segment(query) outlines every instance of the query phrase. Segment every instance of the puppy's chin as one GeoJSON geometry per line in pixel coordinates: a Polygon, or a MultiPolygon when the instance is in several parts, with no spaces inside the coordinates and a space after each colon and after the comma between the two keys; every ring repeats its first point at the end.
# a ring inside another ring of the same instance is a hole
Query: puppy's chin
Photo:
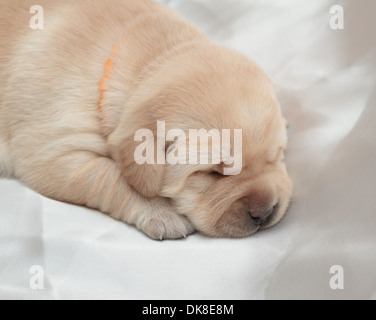
{"type": "Polygon", "coordinates": [[[238,238],[248,237],[256,233],[261,227],[255,223],[249,214],[245,213],[241,208],[230,208],[223,214],[217,222],[209,235],[213,237],[238,238]]]}
{"type": "MultiPolygon", "coordinates": [[[[196,214],[191,215],[189,218],[196,230],[207,236],[219,238],[244,238],[252,236],[259,231],[268,229],[274,227],[281,221],[285,214],[285,212],[279,212],[278,215],[271,217],[261,224],[256,222],[249,213],[245,212],[242,207],[237,208],[238,206],[236,202],[235,204],[225,211],[218,220],[212,219],[208,219],[208,213],[204,214],[200,217],[196,214]]],[[[211,216],[215,215],[215,212],[212,212],[211,216]]]]}
{"type": "Polygon", "coordinates": [[[273,217],[274,218],[269,219],[262,224],[255,221],[249,213],[245,211],[243,207],[238,201],[234,203],[226,210],[222,213],[212,211],[209,215],[208,212],[202,214],[201,219],[196,215],[190,216],[190,219],[194,225],[196,230],[207,236],[221,238],[243,238],[251,236],[261,230],[270,228],[276,225],[281,219],[273,217]]]}

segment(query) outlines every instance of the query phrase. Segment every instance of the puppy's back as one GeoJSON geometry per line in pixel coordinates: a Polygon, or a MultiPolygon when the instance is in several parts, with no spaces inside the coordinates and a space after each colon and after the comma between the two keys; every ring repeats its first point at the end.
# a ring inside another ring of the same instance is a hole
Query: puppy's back
{"type": "Polygon", "coordinates": [[[180,31],[183,23],[173,11],[155,2],[148,0],[106,0],[102,1],[82,0],[41,0],[36,3],[44,9],[44,30],[31,30],[30,21],[34,14],[29,9],[36,4],[34,0],[13,0],[1,5],[0,20],[0,175],[8,175],[12,174],[11,157],[17,162],[33,158],[36,149],[67,134],[67,130],[99,131],[97,106],[99,98],[98,83],[103,74],[104,63],[111,53],[114,44],[120,41],[124,52],[124,61],[119,61],[120,69],[124,63],[124,73],[130,75],[121,82],[125,87],[139,80],[136,65],[141,68],[167,49],[201,35],[190,26],[186,26],[183,36],[180,31]],[[164,25],[167,35],[172,41],[164,49],[165,35],[158,33],[164,25]],[[154,33],[147,32],[151,29],[154,33]]]}

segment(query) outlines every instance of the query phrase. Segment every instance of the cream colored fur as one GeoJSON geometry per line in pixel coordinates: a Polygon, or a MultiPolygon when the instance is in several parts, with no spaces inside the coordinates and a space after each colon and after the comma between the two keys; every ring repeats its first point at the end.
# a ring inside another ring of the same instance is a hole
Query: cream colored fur
{"type": "Polygon", "coordinates": [[[3,3],[0,15],[0,124],[0,175],[15,177],[47,197],[100,210],[115,218],[136,226],[152,238],[182,238],[197,230],[210,236],[240,237],[247,236],[258,230],[244,213],[244,197],[249,210],[270,206],[277,206],[273,218],[265,227],[272,226],[280,220],[286,211],[291,194],[291,185],[283,161],[283,151],[287,143],[285,125],[269,79],[253,62],[232,50],[215,45],[202,33],[171,10],[148,0],[64,1],[38,1],[45,11],[45,30],[33,30],[29,29],[30,7],[36,3],[26,0],[15,0],[3,3]],[[221,166],[205,165],[173,166],[138,166],[132,158],[137,144],[132,139],[138,128],[155,129],[157,120],[165,120],[169,128],[191,129],[243,129],[243,171],[238,177],[220,177],[211,171],[221,171],[221,166]],[[120,47],[114,62],[114,72],[107,84],[103,113],[98,110],[99,93],[98,84],[104,72],[104,65],[116,44],[120,47]]]}

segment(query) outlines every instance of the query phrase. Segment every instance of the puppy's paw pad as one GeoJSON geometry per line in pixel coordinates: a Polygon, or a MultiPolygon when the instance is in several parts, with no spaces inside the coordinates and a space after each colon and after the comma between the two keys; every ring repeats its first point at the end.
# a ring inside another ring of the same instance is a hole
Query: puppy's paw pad
{"type": "Polygon", "coordinates": [[[137,224],[137,228],[142,231],[151,238],[156,240],[177,239],[185,238],[194,232],[194,228],[186,219],[174,214],[174,215],[169,214],[163,215],[152,215],[143,219],[137,224]]]}

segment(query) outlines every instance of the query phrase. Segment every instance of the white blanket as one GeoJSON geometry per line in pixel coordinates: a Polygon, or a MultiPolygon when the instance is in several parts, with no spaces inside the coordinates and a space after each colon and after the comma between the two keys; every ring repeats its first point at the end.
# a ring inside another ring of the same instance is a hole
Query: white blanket
{"type": "Polygon", "coordinates": [[[150,240],[134,228],[112,220],[98,212],[46,199],[14,181],[0,179],[0,298],[31,299],[271,299],[291,298],[304,299],[376,298],[376,60],[375,21],[376,3],[372,0],[305,1],[299,0],[164,0],[166,4],[183,14],[218,42],[238,49],[259,63],[275,82],[281,104],[290,125],[290,144],[286,159],[295,187],[294,196],[288,215],[277,227],[243,240],[211,239],[196,234],[185,240],[158,242],[150,240]],[[332,30],[329,25],[331,5],[342,4],[345,13],[344,30],[332,30]],[[341,269],[334,274],[328,273],[334,265],[342,266],[344,273],[344,290],[332,290],[342,284],[341,269]]]}

